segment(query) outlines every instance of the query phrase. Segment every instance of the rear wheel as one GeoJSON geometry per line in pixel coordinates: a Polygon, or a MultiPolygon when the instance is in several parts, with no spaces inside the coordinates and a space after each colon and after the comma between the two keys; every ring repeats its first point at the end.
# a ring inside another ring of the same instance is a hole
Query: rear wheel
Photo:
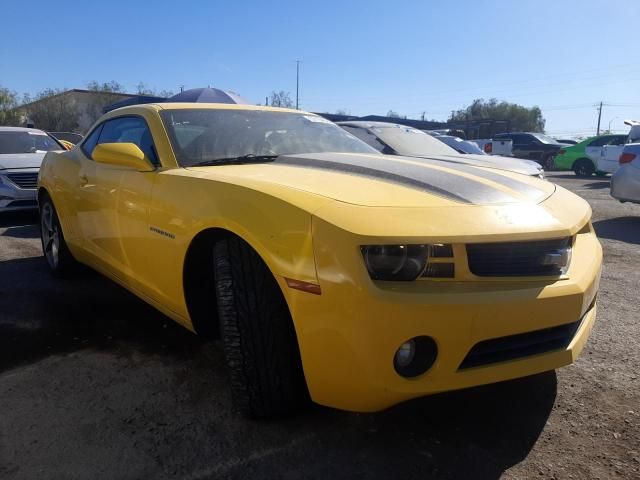
{"type": "Polygon", "coordinates": [[[573,168],[575,174],[580,177],[588,177],[592,176],[595,170],[593,163],[587,159],[579,159],[574,163],[573,168]]]}
{"type": "Polygon", "coordinates": [[[554,164],[555,155],[547,155],[543,160],[542,164],[543,168],[547,171],[551,171],[555,169],[555,162],[554,164]]]}
{"type": "Polygon", "coordinates": [[[288,414],[304,404],[308,396],[302,368],[298,346],[292,320],[286,303],[278,285],[268,268],[254,250],[241,239],[233,237],[216,242],[213,248],[215,282],[220,328],[227,364],[230,371],[232,391],[236,405],[244,415],[253,418],[262,418],[288,414]]]}
{"type": "Polygon", "coordinates": [[[64,276],[72,272],[77,265],[77,263],[67,247],[56,210],[49,196],[45,194],[41,197],[40,204],[40,220],[41,240],[44,256],[53,275],[60,276],[64,276]]]}

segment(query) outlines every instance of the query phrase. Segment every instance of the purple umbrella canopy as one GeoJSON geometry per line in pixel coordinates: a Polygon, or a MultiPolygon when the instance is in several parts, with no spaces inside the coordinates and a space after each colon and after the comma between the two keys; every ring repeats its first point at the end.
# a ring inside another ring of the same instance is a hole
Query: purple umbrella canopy
{"type": "Polygon", "coordinates": [[[214,88],[197,88],[184,91],[168,98],[166,101],[171,102],[185,102],[208,103],[244,104],[248,104],[248,102],[236,94],[232,92],[214,88]]]}

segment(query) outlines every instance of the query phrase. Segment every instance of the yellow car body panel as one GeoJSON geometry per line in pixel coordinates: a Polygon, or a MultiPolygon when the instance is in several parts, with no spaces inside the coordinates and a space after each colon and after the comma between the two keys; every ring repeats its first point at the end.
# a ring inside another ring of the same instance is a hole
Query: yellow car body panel
{"type": "MultiPolygon", "coordinates": [[[[196,108],[284,111],[243,105],[166,104],[128,107],[108,113],[101,121],[126,114],[142,116],[149,126],[161,164],[155,171],[139,171],[90,161],[80,146],[68,152],[47,154],[40,171],[39,186],[52,197],[72,256],[105,274],[191,330],[195,330],[185,298],[184,266],[189,247],[199,233],[219,228],[241,237],[261,256],[280,286],[294,322],[307,385],[314,402],[355,411],[375,411],[417,396],[519,377],[563,366],[573,362],[585,344],[595,318],[595,303],[603,252],[590,224],[591,210],[586,201],[548,182],[502,171],[499,178],[483,169],[461,171],[443,164],[426,165],[409,158],[376,156],[401,167],[422,168],[470,181],[495,194],[496,201],[479,204],[465,204],[445,196],[426,192],[382,178],[370,178],[324,168],[312,169],[284,163],[180,168],[159,114],[161,110],[196,108]],[[470,243],[527,241],[573,237],[572,261],[567,272],[558,278],[534,277],[477,277],[470,272],[464,246],[470,243]],[[360,251],[362,244],[452,243],[455,254],[455,279],[421,279],[411,282],[384,282],[371,280],[360,251]],[[583,319],[570,345],[558,350],[463,370],[458,366],[477,342],[576,322],[583,319]],[[435,365],[417,378],[403,378],[393,368],[394,353],[402,343],[421,334],[434,338],[439,352],[435,365]],[[321,286],[320,296],[289,287],[286,278],[321,286]]],[[[340,158],[368,161],[367,155],[347,154],[340,158]]]]}

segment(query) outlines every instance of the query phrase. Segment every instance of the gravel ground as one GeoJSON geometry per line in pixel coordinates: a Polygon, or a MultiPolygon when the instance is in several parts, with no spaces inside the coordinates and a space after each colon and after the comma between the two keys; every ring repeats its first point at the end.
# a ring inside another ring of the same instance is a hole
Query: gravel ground
{"type": "Polygon", "coordinates": [[[293,419],[269,422],[247,422],[233,413],[220,345],[207,344],[99,275],[88,272],[73,280],[54,281],[44,267],[34,215],[6,215],[0,218],[0,479],[139,478],[576,478],[640,478],[640,366],[638,321],[640,277],[640,205],[619,204],[608,196],[608,179],[577,180],[572,174],[554,173],[550,178],[587,199],[594,209],[594,224],[605,248],[605,264],[599,297],[598,319],[588,345],[577,363],[564,369],[514,381],[415,400],[378,414],[352,414],[315,406],[293,419]]]}

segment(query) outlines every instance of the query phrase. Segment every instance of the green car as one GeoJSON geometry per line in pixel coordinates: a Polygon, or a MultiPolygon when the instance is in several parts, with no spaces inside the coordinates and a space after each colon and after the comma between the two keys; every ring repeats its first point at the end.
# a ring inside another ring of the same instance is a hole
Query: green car
{"type": "Polygon", "coordinates": [[[559,150],[558,154],[554,157],[554,166],[556,170],[573,170],[577,176],[589,177],[594,173],[598,173],[595,166],[597,158],[601,155],[603,146],[608,145],[621,145],[625,143],[627,135],[610,134],[590,138],[574,145],[568,145],[559,150]]]}

